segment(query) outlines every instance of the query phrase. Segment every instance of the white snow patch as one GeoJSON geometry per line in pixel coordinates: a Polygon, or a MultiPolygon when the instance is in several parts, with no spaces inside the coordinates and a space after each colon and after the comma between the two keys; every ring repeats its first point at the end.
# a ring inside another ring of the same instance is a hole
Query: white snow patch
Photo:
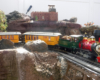
{"type": "Polygon", "coordinates": [[[18,61],[18,65],[19,69],[18,67],[19,71],[19,80],[23,80],[24,76],[23,78],[24,72],[21,70],[20,65],[21,61],[24,60],[26,55],[31,57],[32,59],[33,57],[32,61],[34,58],[33,59],[34,55],[35,54],[31,53],[25,49],[21,47],[16,49],[17,53],[16,52],[16,57],[18,61]]]}

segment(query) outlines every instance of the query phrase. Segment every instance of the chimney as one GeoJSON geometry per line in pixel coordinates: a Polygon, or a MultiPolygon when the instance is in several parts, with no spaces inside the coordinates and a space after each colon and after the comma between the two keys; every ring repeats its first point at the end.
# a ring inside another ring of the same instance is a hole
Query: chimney
{"type": "Polygon", "coordinates": [[[48,5],[49,7],[49,12],[56,12],[55,5],[48,5]]]}

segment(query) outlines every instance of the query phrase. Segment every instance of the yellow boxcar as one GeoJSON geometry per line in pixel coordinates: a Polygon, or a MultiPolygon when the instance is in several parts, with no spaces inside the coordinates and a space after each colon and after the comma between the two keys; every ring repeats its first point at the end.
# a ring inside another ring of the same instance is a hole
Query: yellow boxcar
{"type": "Polygon", "coordinates": [[[18,43],[19,41],[19,36],[22,34],[19,32],[0,32],[0,40],[4,39],[8,39],[15,43],[18,43]]]}
{"type": "Polygon", "coordinates": [[[29,41],[38,40],[39,39],[44,41],[48,44],[46,45],[54,45],[58,44],[59,39],[61,34],[60,33],[46,32],[27,32],[23,34],[25,37],[25,43],[29,41]]]}

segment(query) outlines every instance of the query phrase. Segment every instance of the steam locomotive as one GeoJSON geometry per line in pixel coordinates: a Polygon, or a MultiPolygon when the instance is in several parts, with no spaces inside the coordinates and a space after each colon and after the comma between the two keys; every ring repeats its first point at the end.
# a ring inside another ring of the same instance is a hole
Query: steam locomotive
{"type": "Polygon", "coordinates": [[[89,38],[85,35],[86,36],[78,35],[72,35],[68,36],[65,38],[59,39],[58,45],[60,48],[61,49],[71,52],[75,54],[80,55],[91,60],[97,60],[97,62],[100,62],[100,30],[95,30],[94,32],[94,36],[92,36],[89,38]]]}

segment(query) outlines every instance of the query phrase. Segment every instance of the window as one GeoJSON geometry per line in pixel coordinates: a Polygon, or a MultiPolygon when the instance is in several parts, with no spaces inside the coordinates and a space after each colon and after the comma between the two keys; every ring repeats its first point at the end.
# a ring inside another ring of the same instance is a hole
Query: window
{"type": "Polygon", "coordinates": [[[5,39],[8,39],[7,36],[8,35],[5,35],[5,39]]]}
{"type": "Polygon", "coordinates": [[[31,36],[29,34],[29,40],[31,40],[31,36]]]}
{"type": "Polygon", "coordinates": [[[26,36],[26,40],[29,40],[29,36],[27,34],[26,36]]]}
{"type": "Polygon", "coordinates": [[[10,39],[13,40],[14,40],[14,35],[11,35],[10,39]]]}
{"type": "Polygon", "coordinates": [[[10,35],[9,34],[8,39],[10,39],[10,35]]]}
{"type": "Polygon", "coordinates": [[[3,36],[1,36],[1,39],[3,39],[3,36]]]}
{"type": "Polygon", "coordinates": [[[31,40],[33,40],[33,36],[31,36],[31,40]]]}

